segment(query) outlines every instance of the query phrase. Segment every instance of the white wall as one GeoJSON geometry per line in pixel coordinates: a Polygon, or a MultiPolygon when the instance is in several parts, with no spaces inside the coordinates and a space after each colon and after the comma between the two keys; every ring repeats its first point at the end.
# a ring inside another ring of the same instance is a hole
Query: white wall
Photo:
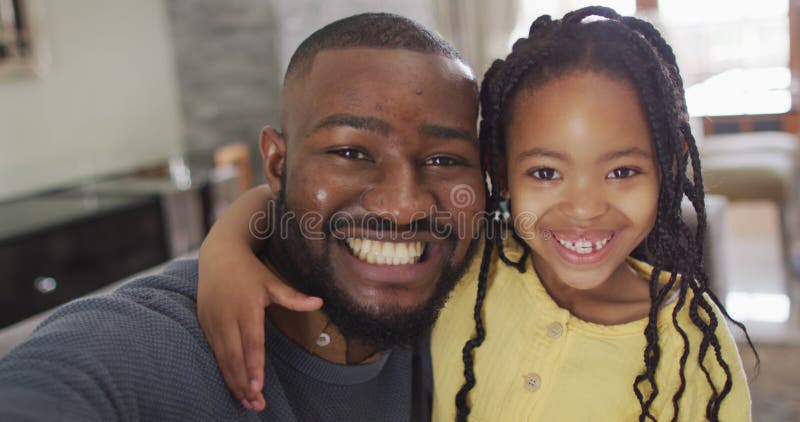
{"type": "Polygon", "coordinates": [[[377,2],[373,0],[329,0],[325,1],[311,0],[273,0],[276,13],[280,18],[281,31],[280,48],[280,74],[276,75],[282,83],[283,74],[294,51],[304,39],[320,28],[334,21],[351,15],[368,12],[384,12],[398,14],[413,19],[428,28],[435,30],[436,26],[436,6],[432,0],[394,0],[377,2]]]}
{"type": "Polygon", "coordinates": [[[109,174],[121,172],[158,161],[183,150],[182,129],[170,26],[162,0],[41,0],[45,12],[42,22],[52,61],[49,72],[44,78],[0,80],[0,200],[109,174]]]}

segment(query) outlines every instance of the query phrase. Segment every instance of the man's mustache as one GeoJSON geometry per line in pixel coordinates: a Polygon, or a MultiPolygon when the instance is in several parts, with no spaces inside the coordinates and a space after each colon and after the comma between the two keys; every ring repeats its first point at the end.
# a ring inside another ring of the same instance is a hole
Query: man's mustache
{"type": "Polygon", "coordinates": [[[345,237],[349,234],[354,234],[363,231],[370,231],[389,238],[404,238],[411,235],[420,234],[429,234],[440,239],[446,238],[454,235],[454,226],[448,221],[430,217],[421,218],[404,225],[400,225],[390,216],[375,214],[367,214],[358,216],[346,215],[335,215],[330,218],[328,226],[332,233],[345,237]]]}

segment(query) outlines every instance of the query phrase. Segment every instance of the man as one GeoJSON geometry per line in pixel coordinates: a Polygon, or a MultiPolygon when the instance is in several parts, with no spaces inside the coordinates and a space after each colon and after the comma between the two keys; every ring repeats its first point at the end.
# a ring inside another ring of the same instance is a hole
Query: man
{"type": "Polygon", "coordinates": [[[133,281],[109,296],[80,300],[63,307],[41,325],[27,341],[0,361],[0,420],[417,420],[429,418],[431,373],[426,336],[446,296],[463,271],[474,248],[471,223],[454,228],[458,221],[471,222],[485,201],[476,133],[477,92],[473,75],[454,50],[440,38],[403,17],[367,13],[338,21],[314,33],[294,53],[285,77],[280,131],[266,127],[260,141],[268,185],[281,196],[276,214],[286,232],[272,237],[266,251],[276,269],[297,288],[325,299],[324,310],[306,314],[271,306],[265,336],[271,354],[266,366],[264,394],[269,407],[262,413],[247,412],[228,392],[211,351],[196,321],[197,260],[177,260],[160,275],[133,281]],[[468,187],[477,197],[466,205],[452,192],[468,187]]]}

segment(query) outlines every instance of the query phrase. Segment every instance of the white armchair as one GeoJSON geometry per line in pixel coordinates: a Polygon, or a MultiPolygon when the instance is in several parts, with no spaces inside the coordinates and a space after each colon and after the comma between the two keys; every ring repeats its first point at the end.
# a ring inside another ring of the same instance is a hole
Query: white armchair
{"type": "Polygon", "coordinates": [[[780,210],[781,236],[786,268],[800,273],[800,196],[800,138],[794,134],[782,132],[749,132],[745,133],[707,136],[701,147],[701,161],[706,192],[723,195],[730,201],[765,199],[775,202],[780,210]]]}

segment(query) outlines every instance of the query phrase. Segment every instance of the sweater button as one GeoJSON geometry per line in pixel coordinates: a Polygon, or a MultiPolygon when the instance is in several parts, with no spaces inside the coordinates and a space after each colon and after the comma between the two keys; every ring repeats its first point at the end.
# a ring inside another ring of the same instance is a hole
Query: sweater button
{"type": "Polygon", "coordinates": [[[555,339],[560,337],[563,333],[563,328],[561,324],[557,322],[552,322],[554,323],[549,324],[547,328],[547,334],[550,338],[554,338],[555,339]]]}
{"type": "Polygon", "coordinates": [[[538,390],[541,386],[541,378],[536,374],[529,374],[524,376],[524,385],[526,389],[533,392],[538,390]]]}
{"type": "Polygon", "coordinates": [[[331,341],[331,340],[330,336],[326,333],[322,332],[319,336],[316,341],[316,344],[321,347],[324,347],[329,345],[331,341]]]}

